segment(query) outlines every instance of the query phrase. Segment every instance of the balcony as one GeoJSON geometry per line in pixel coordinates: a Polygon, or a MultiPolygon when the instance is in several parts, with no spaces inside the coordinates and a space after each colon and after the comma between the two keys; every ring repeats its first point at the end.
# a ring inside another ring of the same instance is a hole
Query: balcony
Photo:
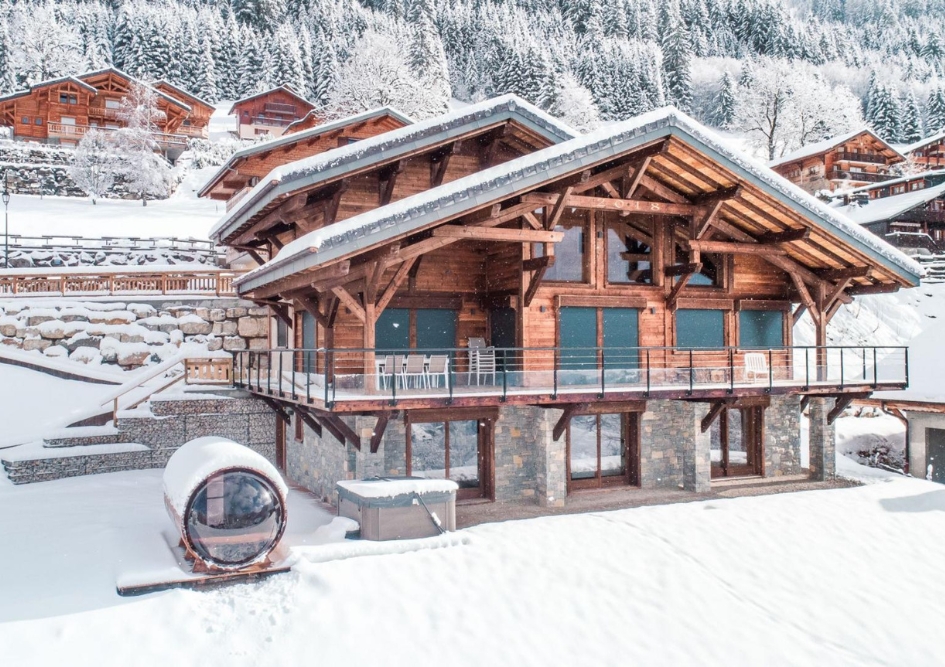
{"type": "Polygon", "coordinates": [[[205,125],[203,127],[183,125],[178,128],[177,133],[188,137],[207,138],[208,134],[208,129],[205,125]]]}
{"type": "Polygon", "coordinates": [[[872,164],[887,164],[887,158],[884,156],[876,154],[866,154],[854,152],[841,151],[836,154],[836,160],[841,161],[856,162],[872,164]]]}
{"type": "MultiPolygon", "coordinates": [[[[118,128],[66,124],[54,122],[49,122],[47,125],[48,133],[50,137],[80,140],[90,129],[94,129],[102,131],[113,131],[118,128]]],[[[188,137],[178,134],[173,134],[159,133],[155,132],[150,134],[158,144],[169,146],[187,146],[188,137]]]]}
{"type": "Polygon", "coordinates": [[[119,116],[119,111],[118,109],[103,107],[89,106],[88,113],[89,117],[102,118],[109,120],[118,120],[119,116]]]}
{"type": "Polygon", "coordinates": [[[266,103],[264,106],[264,111],[268,113],[279,114],[289,114],[294,115],[298,114],[298,110],[296,106],[282,103],[266,103]]]}
{"type": "Polygon", "coordinates": [[[832,169],[827,174],[828,180],[839,180],[855,182],[869,183],[884,182],[894,177],[886,173],[863,172],[842,170],[838,169],[832,169]]]}
{"type": "Polygon", "coordinates": [[[263,115],[259,115],[241,120],[241,124],[246,125],[256,125],[278,127],[286,127],[297,119],[293,116],[289,117],[271,117],[263,115]]]}
{"type": "Polygon", "coordinates": [[[235,384],[256,393],[339,412],[391,408],[414,408],[508,403],[545,404],[607,400],[703,399],[772,394],[814,394],[829,395],[903,389],[908,385],[908,349],[902,347],[650,348],[497,348],[418,350],[342,349],[277,349],[235,352],[235,384]]]}

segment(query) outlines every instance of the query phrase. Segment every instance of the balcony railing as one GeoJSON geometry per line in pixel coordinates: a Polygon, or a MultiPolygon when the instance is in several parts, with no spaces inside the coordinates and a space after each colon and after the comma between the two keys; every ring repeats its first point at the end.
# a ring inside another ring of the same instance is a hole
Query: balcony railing
{"type": "Polygon", "coordinates": [[[267,103],[263,105],[266,112],[278,114],[297,114],[298,110],[296,106],[282,103],[267,103]]]}
{"type": "MultiPolygon", "coordinates": [[[[91,129],[95,129],[103,131],[113,131],[119,128],[99,126],[94,127],[90,126],[66,124],[55,122],[48,122],[48,132],[51,136],[80,139],[91,129]]],[[[154,132],[150,135],[159,143],[165,145],[172,145],[187,146],[188,136],[154,132]]]]}
{"type": "Polygon", "coordinates": [[[163,271],[151,267],[117,268],[93,267],[78,267],[61,269],[49,268],[0,270],[0,296],[5,298],[12,297],[60,296],[173,295],[236,296],[236,291],[232,281],[241,273],[226,270],[176,271],[172,269],[163,271]]]}
{"type": "Polygon", "coordinates": [[[837,153],[836,160],[867,163],[874,164],[886,164],[887,160],[884,156],[875,154],[867,154],[855,152],[841,151],[837,153]]]}
{"type": "Polygon", "coordinates": [[[250,118],[248,123],[244,122],[243,124],[257,125],[279,127],[285,127],[295,121],[296,117],[277,117],[275,118],[262,115],[258,115],[250,118]]]}
{"type": "Polygon", "coordinates": [[[844,180],[858,182],[881,182],[892,179],[891,175],[884,173],[879,173],[833,169],[827,173],[827,178],[831,180],[844,180]]]}
{"type": "Polygon", "coordinates": [[[235,384],[258,393],[332,409],[346,404],[404,406],[446,405],[490,398],[500,402],[548,403],[609,398],[616,400],[729,396],[743,394],[863,391],[904,388],[908,383],[908,350],[904,347],[852,347],[692,348],[641,347],[633,348],[497,348],[405,350],[362,349],[291,349],[249,350],[235,353],[235,384]]]}

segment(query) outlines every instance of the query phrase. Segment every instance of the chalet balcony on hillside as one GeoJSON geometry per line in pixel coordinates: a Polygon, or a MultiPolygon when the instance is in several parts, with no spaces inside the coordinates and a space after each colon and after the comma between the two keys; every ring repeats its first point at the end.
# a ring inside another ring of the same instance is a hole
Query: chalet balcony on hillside
{"type": "MultiPolygon", "coordinates": [[[[113,131],[118,128],[95,126],[90,126],[67,124],[55,122],[48,122],[48,132],[50,137],[74,139],[81,140],[89,130],[94,129],[102,131],[113,131]]],[[[160,133],[151,133],[153,138],[159,143],[163,145],[174,145],[187,146],[188,137],[183,135],[160,133]]]]}
{"type": "Polygon", "coordinates": [[[701,399],[773,394],[867,394],[873,391],[902,389],[908,385],[908,349],[904,347],[835,347],[719,348],[480,348],[409,350],[356,349],[287,349],[247,350],[234,353],[235,384],[255,393],[331,411],[350,412],[391,407],[416,408],[455,405],[491,405],[501,403],[541,404],[652,399],[701,399]]]}
{"type": "Polygon", "coordinates": [[[859,182],[881,182],[889,180],[894,177],[886,173],[880,173],[832,169],[827,174],[828,180],[841,180],[859,182]]]}
{"type": "Polygon", "coordinates": [[[886,164],[887,160],[886,156],[875,154],[868,154],[855,152],[841,151],[836,154],[836,159],[840,161],[857,162],[873,164],[886,164]]]}

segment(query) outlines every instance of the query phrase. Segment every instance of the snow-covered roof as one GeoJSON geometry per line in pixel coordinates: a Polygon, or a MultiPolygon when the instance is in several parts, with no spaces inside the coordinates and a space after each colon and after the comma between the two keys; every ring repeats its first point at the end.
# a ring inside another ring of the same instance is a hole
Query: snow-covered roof
{"type": "Polygon", "coordinates": [[[157,86],[164,85],[186,96],[199,103],[212,109],[216,108],[214,104],[179,86],[165,79],[160,79],[150,83],[150,86],[158,90],[157,86]]]}
{"type": "MultiPolygon", "coordinates": [[[[319,125],[309,129],[315,129],[332,124],[334,122],[342,121],[346,124],[359,122],[363,120],[388,116],[392,117],[407,125],[414,123],[413,119],[391,106],[383,106],[348,117],[337,119],[319,125]]],[[[320,111],[316,109],[312,109],[303,117],[289,124],[285,129],[285,134],[301,134],[305,131],[296,132],[292,129],[313,117],[317,117],[320,111]]]]}
{"type": "Polygon", "coordinates": [[[861,204],[853,203],[841,206],[836,206],[834,210],[840,212],[858,224],[863,224],[887,220],[899,215],[939,197],[945,196],[945,183],[902,194],[870,200],[866,203],[861,204]]]}
{"type": "Polygon", "coordinates": [[[915,261],[769,169],[753,158],[728,148],[719,136],[679,110],[666,107],[541,150],[311,232],[286,245],[275,258],[237,280],[241,293],[340,258],[356,250],[369,248],[443,220],[448,219],[601,162],[667,136],[677,137],[800,214],[834,237],[855,247],[911,284],[918,284],[923,271],[915,261]]]}
{"type": "Polygon", "coordinates": [[[929,136],[916,142],[908,144],[895,144],[894,146],[901,154],[905,155],[910,153],[925,146],[945,140],[945,131],[942,131],[929,136]]]}
{"type": "MultiPolygon", "coordinates": [[[[514,120],[555,143],[572,139],[577,133],[573,129],[514,94],[508,94],[400,128],[351,144],[282,165],[274,169],[231,209],[221,219],[210,232],[211,239],[225,239],[244,219],[255,214],[277,197],[376,162],[389,160],[398,154],[415,151],[419,147],[468,133],[471,128],[483,127],[505,120],[514,120]]],[[[307,132],[315,132],[318,128],[290,135],[291,139],[305,138],[307,132]]],[[[268,142],[262,148],[272,147],[273,143],[268,142]]],[[[351,123],[350,119],[344,119],[344,124],[351,123]]]]}
{"type": "Polygon", "coordinates": [[[114,67],[108,67],[97,70],[77,75],[79,79],[84,79],[108,73],[113,73],[131,82],[137,83],[151,89],[155,94],[169,102],[188,111],[192,110],[190,106],[182,101],[155,88],[151,85],[131,75],[124,71],[114,67]]]}
{"type": "Polygon", "coordinates": [[[0,102],[4,102],[26,96],[30,94],[35,90],[65,82],[71,82],[93,93],[98,93],[97,89],[83,81],[75,76],[70,75],[42,81],[32,85],[28,88],[13,92],[0,97],[0,102]]]}
{"type": "Polygon", "coordinates": [[[234,109],[240,104],[280,91],[284,92],[288,94],[307,105],[309,109],[314,108],[314,104],[307,100],[288,85],[282,85],[236,100],[233,104],[228,113],[230,115],[234,114],[234,109]]]}
{"type": "Polygon", "coordinates": [[[835,197],[847,196],[852,194],[872,191],[920,179],[931,177],[936,177],[945,178],[945,171],[941,170],[931,170],[923,172],[907,175],[854,188],[835,193],[835,197]]]}
{"type": "Polygon", "coordinates": [[[284,135],[275,139],[251,145],[236,151],[207,182],[201,189],[197,196],[206,196],[217,182],[221,180],[234,166],[238,162],[254,155],[267,152],[277,148],[305,141],[317,136],[363,121],[388,115],[396,118],[408,125],[413,124],[414,120],[404,114],[389,106],[385,106],[357,114],[353,116],[332,120],[306,130],[284,135]]]}
{"type": "Polygon", "coordinates": [[[894,147],[867,128],[860,129],[807,145],[769,162],[768,166],[772,168],[787,163],[824,153],[866,132],[896,154],[901,159],[905,159],[894,147]]]}

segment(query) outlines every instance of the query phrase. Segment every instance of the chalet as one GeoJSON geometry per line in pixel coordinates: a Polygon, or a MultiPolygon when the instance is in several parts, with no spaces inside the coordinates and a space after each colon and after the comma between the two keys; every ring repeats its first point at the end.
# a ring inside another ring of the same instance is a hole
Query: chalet
{"type": "Polygon", "coordinates": [[[834,204],[837,210],[855,222],[897,247],[905,249],[922,248],[936,253],[945,251],[945,171],[930,171],[895,179],[882,183],[855,189],[837,197],[834,204]]]}
{"type": "Polygon", "coordinates": [[[920,269],[913,261],[751,161],[729,151],[707,130],[677,110],[665,109],[581,137],[515,96],[505,96],[281,166],[261,180],[219,222],[211,234],[221,244],[266,250],[270,260],[237,281],[240,294],[272,310],[271,349],[236,353],[236,383],[270,404],[280,417],[277,456],[289,477],[330,498],[339,479],[380,475],[447,477],[460,483],[460,498],[560,505],[572,494],[613,487],[668,488],[702,492],[723,478],[780,476],[800,474],[800,412],[810,406],[810,476],[820,480],[833,473],[833,420],[853,398],[907,385],[905,349],[827,346],[827,326],[835,311],[858,296],[918,285],[920,269]],[[816,347],[793,346],[792,326],[807,311],[815,323],[816,347]]]}
{"type": "Polygon", "coordinates": [[[228,113],[236,116],[238,138],[244,139],[254,139],[261,136],[280,137],[291,124],[302,119],[314,109],[313,105],[289,87],[283,85],[236,101],[228,113]]]}
{"type": "Polygon", "coordinates": [[[163,79],[150,83],[154,89],[175,99],[179,100],[187,104],[191,110],[190,114],[186,117],[176,129],[176,133],[189,137],[209,139],[209,129],[210,119],[215,110],[214,106],[209,102],[163,79]]]}
{"type": "MultiPolygon", "coordinates": [[[[27,89],[0,97],[0,124],[11,128],[15,140],[29,141],[74,146],[90,128],[109,130],[120,128],[123,123],[119,116],[120,102],[136,81],[133,77],[114,68],[40,82],[27,89]]],[[[169,158],[174,159],[186,148],[188,137],[207,136],[207,128],[212,107],[183,91],[164,82],[159,82],[153,86],[158,94],[158,108],[166,115],[155,138],[169,158]],[[178,98],[187,97],[197,106],[178,98]]]]}
{"type": "Polygon", "coordinates": [[[823,190],[831,191],[877,183],[895,177],[889,172],[893,165],[903,162],[905,158],[894,148],[871,131],[866,129],[856,131],[802,147],[769,163],[770,168],[785,178],[811,193],[823,190]]]}
{"type": "Polygon", "coordinates": [[[925,170],[935,170],[945,168],[945,132],[940,132],[914,143],[896,146],[897,150],[919,168],[925,170]]]}

